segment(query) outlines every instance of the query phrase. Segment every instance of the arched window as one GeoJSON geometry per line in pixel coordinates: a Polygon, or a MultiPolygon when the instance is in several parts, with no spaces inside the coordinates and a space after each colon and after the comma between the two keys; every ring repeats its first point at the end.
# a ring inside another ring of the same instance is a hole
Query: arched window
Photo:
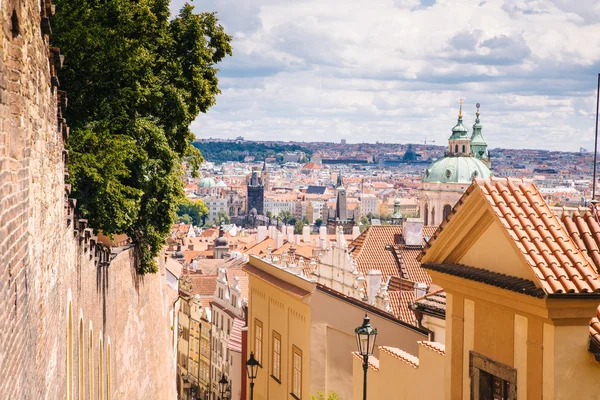
{"type": "Polygon", "coordinates": [[[452,208],[450,205],[445,205],[443,209],[443,219],[445,220],[451,212],[452,208]]]}
{"type": "Polygon", "coordinates": [[[89,383],[89,398],[92,399],[94,398],[94,377],[93,354],[93,332],[92,327],[90,322],[89,334],[88,351],[89,371],[88,369],[89,383]]]}
{"type": "Polygon", "coordinates": [[[68,304],[67,327],[67,356],[66,364],[67,372],[67,400],[73,400],[73,330],[72,307],[72,303],[70,300],[68,304]]]}
{"type": "Polygon", "coordinates": [[[435,225],[436,224],[435,215],[435,207],[432,207],[431,216],[431,223],[435,225]]]}
{"type": "Polygon", "coordinates": [[[98,372],[98,396],[99,400],[103,400],[104,398],[104,383],[103,376],[104,378],[103,371],[103,343],[102,334],[100,331],[99,344],[99,359],[98,363],[99,367],[98,372]]]}
{"type": "Polygon", "coordinates": [[[465,145],[462,145],[462,152],[465,153],[465,145]]]}
{"type": "Polygon", "coordinates": [[[84,361],[84,325],[83,318],[80,316],[79,333],[78,368],[79,372],[78,383],[78,395],[80,399],[84,399],[84,361]]]}
{"type": "Polygon", "coordinates": [[[458,145],[455,145],[455,153],[458,153],[458,145]]]}
{"type": "Polygon", "coordinates": [[[426,203],[424,210],[424,225],[427,226],[429,225],[429,211],[428,206],[426,203]]]}

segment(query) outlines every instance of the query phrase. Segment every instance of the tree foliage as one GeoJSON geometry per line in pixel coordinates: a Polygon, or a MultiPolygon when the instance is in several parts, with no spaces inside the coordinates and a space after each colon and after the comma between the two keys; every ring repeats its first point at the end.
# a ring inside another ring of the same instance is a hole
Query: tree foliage
{"type": "Polygon", "coordinates": [[[186,215],[190,218],[190,223],[194,225],[199,226],[203,225],[205,218],[208,214],[208,209],[204,202],[201,200],[192,201],[184,197],[184,200],[180,203],[177,211],[177,215],[181,221],[182,217],[186,215]]]}
{"type": "Polygon", "coordinates": [[[303,234],[304,223],[300,220],[297,220],[295,223],[294,230],[294,234],[303,234]]]}
{"type": "Polygon", "coordinates": [[[65,116],[71,128],[68,144],[70,181],[79,209],[94,227],[108,234],[126,233],[134,243],[140,273],[157,271],[154,260],[169,232],[183,194],[181,162],[186,159],[192,167],[197,167],[202,160],[201,154],[192,144],[194,136],[188,128],[200,112],[205,112],[214,104],[219,93],[216,64],[232,53],[230,36],[225,33],[214,13],[194,13],[193,7],[186,3],[176,18],[169,20],[169,0],[104,0],[55,0],[57,11],[53,24],[52,42],[66,56],[64,67],[60,72],[61,89],[67,90],[69,101],[65,116]]]}
{"type": "Polygon", "coordinates": [[[327,395],[323,392],[322,391],[318,391],[316,397],[315,395],[311,395],[311,400],[340,400],[340,397],[335,392],[331,392],[327,395]]]}
{"type": "Polygon", "coordinates": [[[206,160],[217,163],[221,163],[229,161],[243,161],[246,156],[255,156],[257,161],[262,161],[266,158],[271,156],[275,157],[280,163],[283,159],[283,153],[288,152],[293,152],[299,150],[305,152],[309,158],[312,153],[311,150],[295,144],[263,143],[249,141],[229,142],[206,142],[195,142],[193,145],[201,151],[206,160]]]}
{"type": "Polygon", "coordinates": [[[217,225],[224,225],[229,224],[231,221],[230,216],[224,211],[219,211],[216,217],[216,221],[217,225]]]}

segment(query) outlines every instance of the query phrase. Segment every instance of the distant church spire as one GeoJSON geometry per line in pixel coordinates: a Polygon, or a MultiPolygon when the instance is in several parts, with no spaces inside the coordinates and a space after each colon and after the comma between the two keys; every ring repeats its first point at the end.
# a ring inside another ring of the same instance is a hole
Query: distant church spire
{"type": "Polygon", "coordinates": [[[480,122],[480,104],[476,103],[476,110],[477,108],[475,123],[473,126],[473,132],[471,138],[471,150],[474,156],[479,159],[485,163],[489,166],[489,156],[487,148],[487,143],[483,137],[482,132],[482,126],[480,122]]]}

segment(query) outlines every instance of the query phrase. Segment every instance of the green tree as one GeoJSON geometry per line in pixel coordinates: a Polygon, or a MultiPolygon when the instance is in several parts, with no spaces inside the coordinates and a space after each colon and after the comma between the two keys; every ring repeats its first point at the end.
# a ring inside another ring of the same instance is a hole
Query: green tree
{"type": "Polygon", "coordinates": [[[192,217],[189,216],[191,215],[185,214],[181,215],[178,215],[178,222],[184,224],[188,224],[188,225],[193,223],[192,217]]]}
{"type": "Polygon", "coordinates": [[[331,392],[327,395],[323,392],[322,391],[318,391],[316,396],[312,395],[311,396],[311,400],[341,400],[339,396],[335,392],[331,392]]]}
{"type": "Polygon", "coordinates": [[[191,219],[191,223],[197,226],[203,225],[206,217],[208,214],[208,208],[202,200],[192,201],[186,198],[179,204],[177,214],[180,218],[184,215],[188,215],[191,219]]]}
{"type": "Polygon", "coordinates": [[[270,219],[273,217],[271,211],[267,211],[266,213],[266,217],[270,219]]]}
{"type": "Polygon", "coordinates": [[[314,224],[318,229],[322,225],[323,221],[321,218],[317,218],[319,219],[316,219],[314,224]]]}
{"type": "Polygon", "coordinates": [[[219,211],[216,217],[216,221],[218,225],[229,224],[230,222],[230,216],[224,211],[219,211]]]}
{"type": "Polygon", "coordinates": [[[292,218],[292,214],[288,211],[286,210],[282,210],[278,215],[279,219],[285,224],[292,218]]]}
{"type": "Polygon", "coordinates": [[[298,221],[295,222],[294,230],[294,234],[301,234],[303,233],[303,229],[304,225],[303,221],[298,220],[298,221]]]}
{"type": "Polygon", "coordinates": [[[305,225],[309,225],[310,223],[307,217],[305,215],[302,219],[302,223],[305,225]]]}
{"type": "Polygon", "coordinates": [[[139,273],[156,272],[155,257],[163,246],[183,196],[182,163],[184,158],[195,171],[202,160],[201,153],[191,144],[195,137],[188,128],[200,112],[205,112],[214,104],[219,93],[216,64],[232,53],[230,36],[225,33],[214,13],[194,13],[194,8],[187,3],[175,18],[170,19],[169,0],[132,1],[128,0],[55,0],[57,12],[53,21],[52,45],[60,48],[66,57],[64,67],[59,74],[62,89],[68,91],[69,101],[65,116],[71,128],[68,142],[70,182],[80,211],[94,227],[108,234],[125,233],[133,240],[139,273]]]}
{"type": "Polygon", "coordinates": [[[370,225],[370,221],[368,217],[364,215],[360,218],[360,224],[359,226],[360,232],[364,232],[370,225]]]}

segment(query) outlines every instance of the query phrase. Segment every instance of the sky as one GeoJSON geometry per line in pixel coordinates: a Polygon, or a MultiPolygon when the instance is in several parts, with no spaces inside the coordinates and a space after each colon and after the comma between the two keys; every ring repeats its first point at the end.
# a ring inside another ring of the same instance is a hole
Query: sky
{"type": "MultiPolygon", "coordinates": [[[[432,143],[445,145],[457,118],[459,99],[463,99],[464,124],[471,130],[475,117],[475,104],[480,103],[483,134],[491,148],[539,148],[553,150],[578,151],[581,146],[593,151],[595,122],[597,77],[600,72],[600,0],[219,0],[195,0],[196,11],[215,11],[226,30],[232,37],[233,55],[220,64],[219,80],[222,92],[213,108],[198,117],[191,127],[197,137],[243,138],[251,140],[381,142],[394,143],[432,143]]],[[[172,0],[172,12],[176,13],[186,0],[172,0]]]]}

